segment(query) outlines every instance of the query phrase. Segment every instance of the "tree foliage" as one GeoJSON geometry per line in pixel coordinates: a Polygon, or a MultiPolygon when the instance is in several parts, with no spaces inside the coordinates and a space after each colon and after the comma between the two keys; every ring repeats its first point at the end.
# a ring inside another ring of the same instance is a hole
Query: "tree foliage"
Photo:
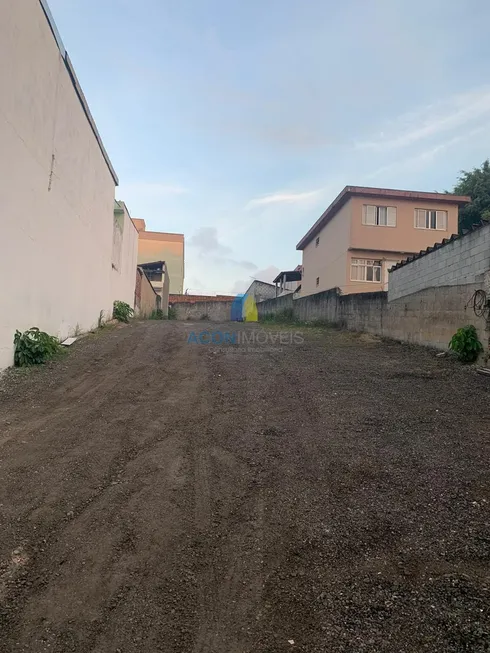
{"type": "Polygon", "coordinates": [[[481,166],[470,171],[461,171],[458,181],[452,192],[459,195],[467,195],[471,197],[471,203],[460,208],[459,213],[459,231],[471,228],[473,224],[479,223],[481,219],[490,219],[490,163],[488,159],[483,162],[481,166]]]}

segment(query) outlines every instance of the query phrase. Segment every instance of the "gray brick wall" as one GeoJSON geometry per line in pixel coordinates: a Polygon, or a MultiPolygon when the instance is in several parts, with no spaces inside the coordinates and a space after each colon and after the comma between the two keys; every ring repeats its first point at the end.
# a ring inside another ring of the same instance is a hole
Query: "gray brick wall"
{"type": "Polygon", "coordinates": [[[389,273],[388,300],[391,301],[428,288],[471,284],[481,281],[483,275],[490,267],[490,225],[487,225],[456,240],[394,271],[389,273]]]}

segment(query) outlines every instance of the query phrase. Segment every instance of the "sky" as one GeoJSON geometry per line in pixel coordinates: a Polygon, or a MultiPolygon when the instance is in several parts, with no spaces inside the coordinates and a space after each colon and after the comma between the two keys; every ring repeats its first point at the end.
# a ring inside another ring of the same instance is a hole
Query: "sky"
{"type": "Polygon", "coordinates": [[[446,0],[230,0],[49,0],[49,5],[119,179],[116,197],[125,201],[133,217],[144,218],[148,229],[186,234],[185,287],[190,292],[244,292],[254,277],[269,282],[279,270],[293,269],[302,260],[296,244],[345,185],[363,185],[429,191],[451,190],[460,172],[480,165],[490,154],[490,38],[490,2],[474,0],[469,4],[446,0]]]}

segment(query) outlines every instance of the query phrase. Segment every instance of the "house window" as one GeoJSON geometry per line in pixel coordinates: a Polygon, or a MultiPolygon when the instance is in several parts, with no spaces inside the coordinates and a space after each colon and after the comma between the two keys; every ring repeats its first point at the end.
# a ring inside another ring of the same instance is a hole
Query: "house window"
{"type": "Polygon", "coordinates": [[[397,214],[396,207],[390,206],[385,206],[363,205],[363,224],[374,226],[383,226],[396,227],[397,214]]]}
{"type": "Polygon", "coordinates": [[[381,260],[361,259],[351,259],[351,281],[375,282],[379,283],[381,280],[381,272],[382,264],[381,260]]]}
{"type": "Polygon", "coordinates": [[[317,277],[316,280],[316,285],[318,288],[319,284],[319,277],[317,277]]]}
{"type": "Polygon", "coordinates": [[[315,247],[318,247],[320,241],[320,237],[317,237],[315,243],[315,247]]]}
{"type": "Polygon", "coordinates": [[[447,230],[447,211],[420,209],[415,209],[415,228],[422,229],[447,230]]]}

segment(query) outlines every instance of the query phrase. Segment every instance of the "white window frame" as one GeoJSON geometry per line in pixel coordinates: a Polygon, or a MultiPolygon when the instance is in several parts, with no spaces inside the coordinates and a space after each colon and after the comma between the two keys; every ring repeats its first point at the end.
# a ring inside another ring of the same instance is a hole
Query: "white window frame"
{"type": "Polygon", "coordinates": [[[368,226],[393,227],[397,227],[397,209],[395,206],[379,205],[373,205],[363,204],[362,224],[368,226]]]}
{"type": "Polygon", "coordinates": [[[414,225],[416,229],[447,231],[448,227],[448,212],[445,210],[425,209],[417,208],[414,211],[414,225]],[[431,226],[434,220],[435,226],[431,226]]]}
{"type": "Polygon", "coordinates": [[[364,283],[382,283],[382,277],[383,261],[380,259],[364,259],[355,257],[351,259],[350,272],[350,280],[352,281],[364,283]],[[372,269],[372,279],[368,279],[368,269],[372,269]],[[356,277],[354,277],[353,272],[354,267],[357,271],[356,277]],[[361,270],[362,274],[359,274],[359,270],[361,270]],[[377,275],[375,272],[377,269],[377,275]]]}

